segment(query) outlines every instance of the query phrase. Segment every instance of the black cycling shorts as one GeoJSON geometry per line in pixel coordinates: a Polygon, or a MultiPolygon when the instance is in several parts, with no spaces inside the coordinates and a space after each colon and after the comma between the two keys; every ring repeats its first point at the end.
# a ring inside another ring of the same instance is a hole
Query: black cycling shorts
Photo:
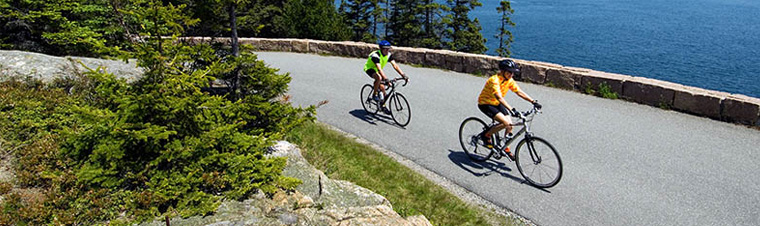
{"type": "Polygon", "coordinates": [[[499,113],[501,113],[507,116],[509,115],[508,111],[505,106],[504,106],[500,104],[498,106],[494,105],[489,105],[486,104],[482,105],[477,105],[481,112],[482,112],[492,119],[499,113]]]}
{"type": "Polygon", "coordinates": [[[376,73],[375,69],[368,69],[365,71],[368,76],[373,79],[375,79],[374,74],[376,74],[376,73]]]}

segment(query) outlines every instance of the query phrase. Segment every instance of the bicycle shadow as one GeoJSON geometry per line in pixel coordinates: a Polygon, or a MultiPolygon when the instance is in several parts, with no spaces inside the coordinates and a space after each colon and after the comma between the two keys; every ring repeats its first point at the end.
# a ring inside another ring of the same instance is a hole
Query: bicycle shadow
{"type": "MultiPolygon", "coordinates": [[[[456,151],[449,149],[449,159],[455,164],[466,171],[478,177],[489,176],[495,173],[523,184],[536,188],[545,192],[550,193],[549,191],[544,189],[533,186],[521,177],[513,176],[510,172],[517,172],[513,170],[500,160],[494,160],[493,157],[488,160],[481,162],[477,162],[469,159],[466,153],[462,151],[456,151]]],[[[508,161],[507,159],[502,161],[508,161]]]]}
{"type": "Polygon", "coordinates": [[[395,123],[395,122],[392,117],[379,112],[376,114],[370,114],[365,111],[366,110],[360,109],[354,109],[349,112],[349,114],[366,122],[373,125],[377,125],[377,122],[381,122],[397,127],[397,128],[406,129],[405,127],[402,127],[395,123]]]}

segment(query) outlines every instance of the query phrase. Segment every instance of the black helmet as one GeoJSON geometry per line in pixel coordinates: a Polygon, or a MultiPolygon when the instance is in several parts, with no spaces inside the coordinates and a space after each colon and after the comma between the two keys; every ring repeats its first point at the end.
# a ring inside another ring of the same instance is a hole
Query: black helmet
{"type": "Polygon", "coordinates": [[[505,71],[509,71],[513,73],[514,74],[519,74],[521,71],[517,64],[514,61],[507,59],[499,62],[498,66],[500,70],[505,71]]]}

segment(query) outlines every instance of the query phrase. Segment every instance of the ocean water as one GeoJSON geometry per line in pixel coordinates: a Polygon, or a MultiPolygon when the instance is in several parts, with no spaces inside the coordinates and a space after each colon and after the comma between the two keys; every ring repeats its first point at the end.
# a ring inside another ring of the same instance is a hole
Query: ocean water
{"type": "MultiPolygon", "coordinates": [[[[760,1],[755,0],[552,0],[513,0],[512,7],[515,11],[511,19],[517,24],[511,30],[515,38],[511,48],[513,58],[548,62],[609,72],[652,78],[707,89],[760,97],[760,1]]],[[[482,0],[483,6],[475,9],[470,15],[479,19],[483,28],[481,32],[488,40],[488,54],[495,55],[495,50],[498,46],[498,39],[494,37],[500,24],[500,16],[496,10],[499,0],[482,0]]]]}

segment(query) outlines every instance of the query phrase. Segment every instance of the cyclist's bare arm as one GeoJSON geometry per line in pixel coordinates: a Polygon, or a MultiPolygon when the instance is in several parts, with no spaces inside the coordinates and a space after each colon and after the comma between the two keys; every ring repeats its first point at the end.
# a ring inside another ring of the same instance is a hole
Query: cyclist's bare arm
{"type": "Polygon", "coordinates": [[[496,93],[497,94],[492,94],[496,97],[500,104],[501,104],[507,108],[509,110],[513,109],[512,108],[511,105],[508,104],[506,100],[505,100],[503,96],[500,96],[500,95],[496,93]]]}
{"type": "Polygon", "coordinates": [[[408,80],[408,77],[404,74],[400,68],[395,62],[396,61],[390,61],[390,62],[392,66],[399,74],[400,75],[405,79],[408,80]]]}
{"type": "Polygon", "coordinates": [[[380,77],[381,80],[387,80],[387,78],[382,69],[381,68],[381,67],[379,63],[375,63],[376,68],[378,69],[377,72],[380,77]]]}
{"type": "MultiPolygon", "coordinates": [[[[523,99],[531,103],[533,103],[536,101],[533,99],[524,92],[521,90],[519,90],[516,94],[523,99]]],[[[510,107],[509,109],[511,109],[510,107]]]]}

